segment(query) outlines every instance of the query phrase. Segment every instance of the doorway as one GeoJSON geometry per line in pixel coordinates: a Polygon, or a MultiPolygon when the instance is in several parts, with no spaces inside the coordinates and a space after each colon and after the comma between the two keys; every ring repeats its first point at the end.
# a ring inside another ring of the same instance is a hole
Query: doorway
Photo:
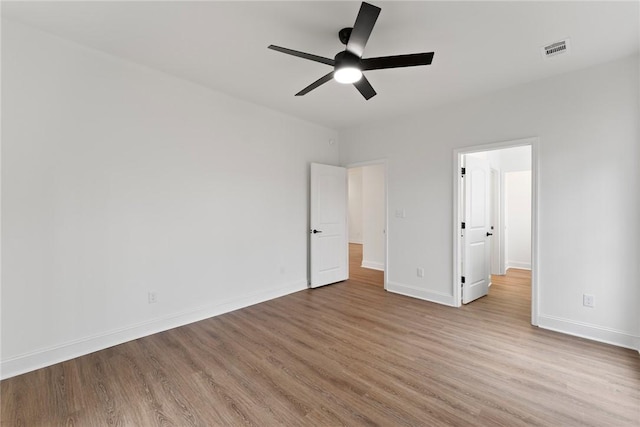
{"type": "Polygon", "coordinates": [[[454,295],[457,307],[488,294],[492,283],[504,284],[504,280],[514,276],[531,276],[531,323],[537,325],[537,285],[536,280],[537,212],[537,138],[522,139],[455,150],[454,155],[455,174],[454,183],[454,295]]]}
{"type": "Polygon", "coordinates": [[[348,214],[349,258],[349,280],[386,288],[386,279],[387,230],[386,173],[386,161],[381,161],[350,165],[347,170],[348,180],[348,214]]]}

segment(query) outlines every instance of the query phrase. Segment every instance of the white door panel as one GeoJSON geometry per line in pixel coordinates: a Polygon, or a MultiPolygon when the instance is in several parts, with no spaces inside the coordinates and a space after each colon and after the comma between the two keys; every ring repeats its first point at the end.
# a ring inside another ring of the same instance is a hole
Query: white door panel
{"type": "Polygon", "coordinates": [[[500,184],[500,176],[501,172],[495,169],[491,169],[491,192],[489,198],[491,202],[491,228],[493,235],[490,240],[491,254],[490,256],[491,260],[491,274],[500,275],[504,274],[504,268],[502,267],[501,254],[501,240],[502,236],[501,229],[501,218],[500,209],[501,203],[500,184]]]}
{"type": "Polygon", "coordinates": [[[465,176],[463,180],[465,211],[465,229],[463,235],[463,277],[464,277],[462,302],[465,304],[488,294],[490,267],[490,247],[489,243],[490,219],[489,210],[490,168],[487,160],[471,156],[465,156],[465,176]]]}
{"type": "Polygon", "coordinates": [[[347,195],[347,168],[311,163],[311,170],[310,254],[310,284],[312,288],[348,279],[347,195]]]}

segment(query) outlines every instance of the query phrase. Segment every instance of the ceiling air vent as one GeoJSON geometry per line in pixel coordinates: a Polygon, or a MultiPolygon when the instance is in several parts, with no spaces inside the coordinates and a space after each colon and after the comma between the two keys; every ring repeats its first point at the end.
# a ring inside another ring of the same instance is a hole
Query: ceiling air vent
{"type": "Polygon", "coordinates": [[[558,55],[565,53],[569,51],[570,44],[569,43],[570,39],[566,39],[547,45],[542,48],[542,54],[545,58],[558,55]]]}

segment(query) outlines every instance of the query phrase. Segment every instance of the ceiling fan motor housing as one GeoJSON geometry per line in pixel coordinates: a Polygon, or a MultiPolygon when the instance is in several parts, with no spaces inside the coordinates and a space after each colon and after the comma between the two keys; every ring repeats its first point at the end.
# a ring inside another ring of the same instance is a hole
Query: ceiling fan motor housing
{"type": "Polygon", "coordinates": [[[361,58],[353,54],[348,51],[342,51],[335,55],[334,59],[335,63],[335,70],[343,68],[353,68],[362,69],[361,62],[361,58]]]}

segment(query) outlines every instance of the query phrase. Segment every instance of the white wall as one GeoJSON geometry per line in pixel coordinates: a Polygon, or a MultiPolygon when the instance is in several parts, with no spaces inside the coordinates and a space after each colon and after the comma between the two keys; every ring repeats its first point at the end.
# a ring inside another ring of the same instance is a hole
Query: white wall
{"type": "Polygon", "coordinates": [[[349,242],[352,243],[363,244],[363,218],[362,171],[362,167],[348,169],[348,204],[349,226],[349,242]]]}
{"type": "Polygon", "coordinates": [[[385,201],[384,197],[385,179],[385,166],[382,164],[362,166],[363,188],[363,256],[362,267],[380,270],[384,270],[385,228],[385,201]]]}
{"type": "Polygon", "coordinates": [[[497,150],[500,160],[499,159],[500,164],[499,168],[503,173],[521,171],[531,171],[531,146],[521,146],[519,147],[512,147],[507,149],[497,150]]]}
{"type": "Polygon", "coordinates": [[[640,216],[640,192],[628,190],[640,188],[640,173],[638,55],[580,71],[522,85],[459,103],[423,111],[407,116],[369,124],[341,132],[341,162],[345,164],[388,158],[388,194],[389,212],[405,209],[406,218],[390,217],[388,233],[388,290],[453,305],[452,248],[453,150],[461,147],[539,136],[539,324],[545,327],[636,348],[640,347],[640,290],[638,285],[640,250],[640,228],[637,220],[640,216]],[[582,293],[595,295],[595,308],[582,307],[582,293]],[[416,266],[425,266],[425,278],[417,278],[416,266]]]}
{"type": "Polygon", "coordinates": [[[531,171],[522,171],[520,172],[505,172],[504,177],[505,223],[505,246],[506,268],[531,269],[531,171]]]}
{"type": "Polygon", "coordinates": [[[338,146],[327,143],[338,135],[333,131],[216,93],[190,83],[3,20],[2,27],[2,376],[6,377],[144,335],[306,288],[307,280],[308,180],[309,162],[338,163],[338,146]],[[147,292],[156,290],[159,302],[148,305],[147,292]]]}

